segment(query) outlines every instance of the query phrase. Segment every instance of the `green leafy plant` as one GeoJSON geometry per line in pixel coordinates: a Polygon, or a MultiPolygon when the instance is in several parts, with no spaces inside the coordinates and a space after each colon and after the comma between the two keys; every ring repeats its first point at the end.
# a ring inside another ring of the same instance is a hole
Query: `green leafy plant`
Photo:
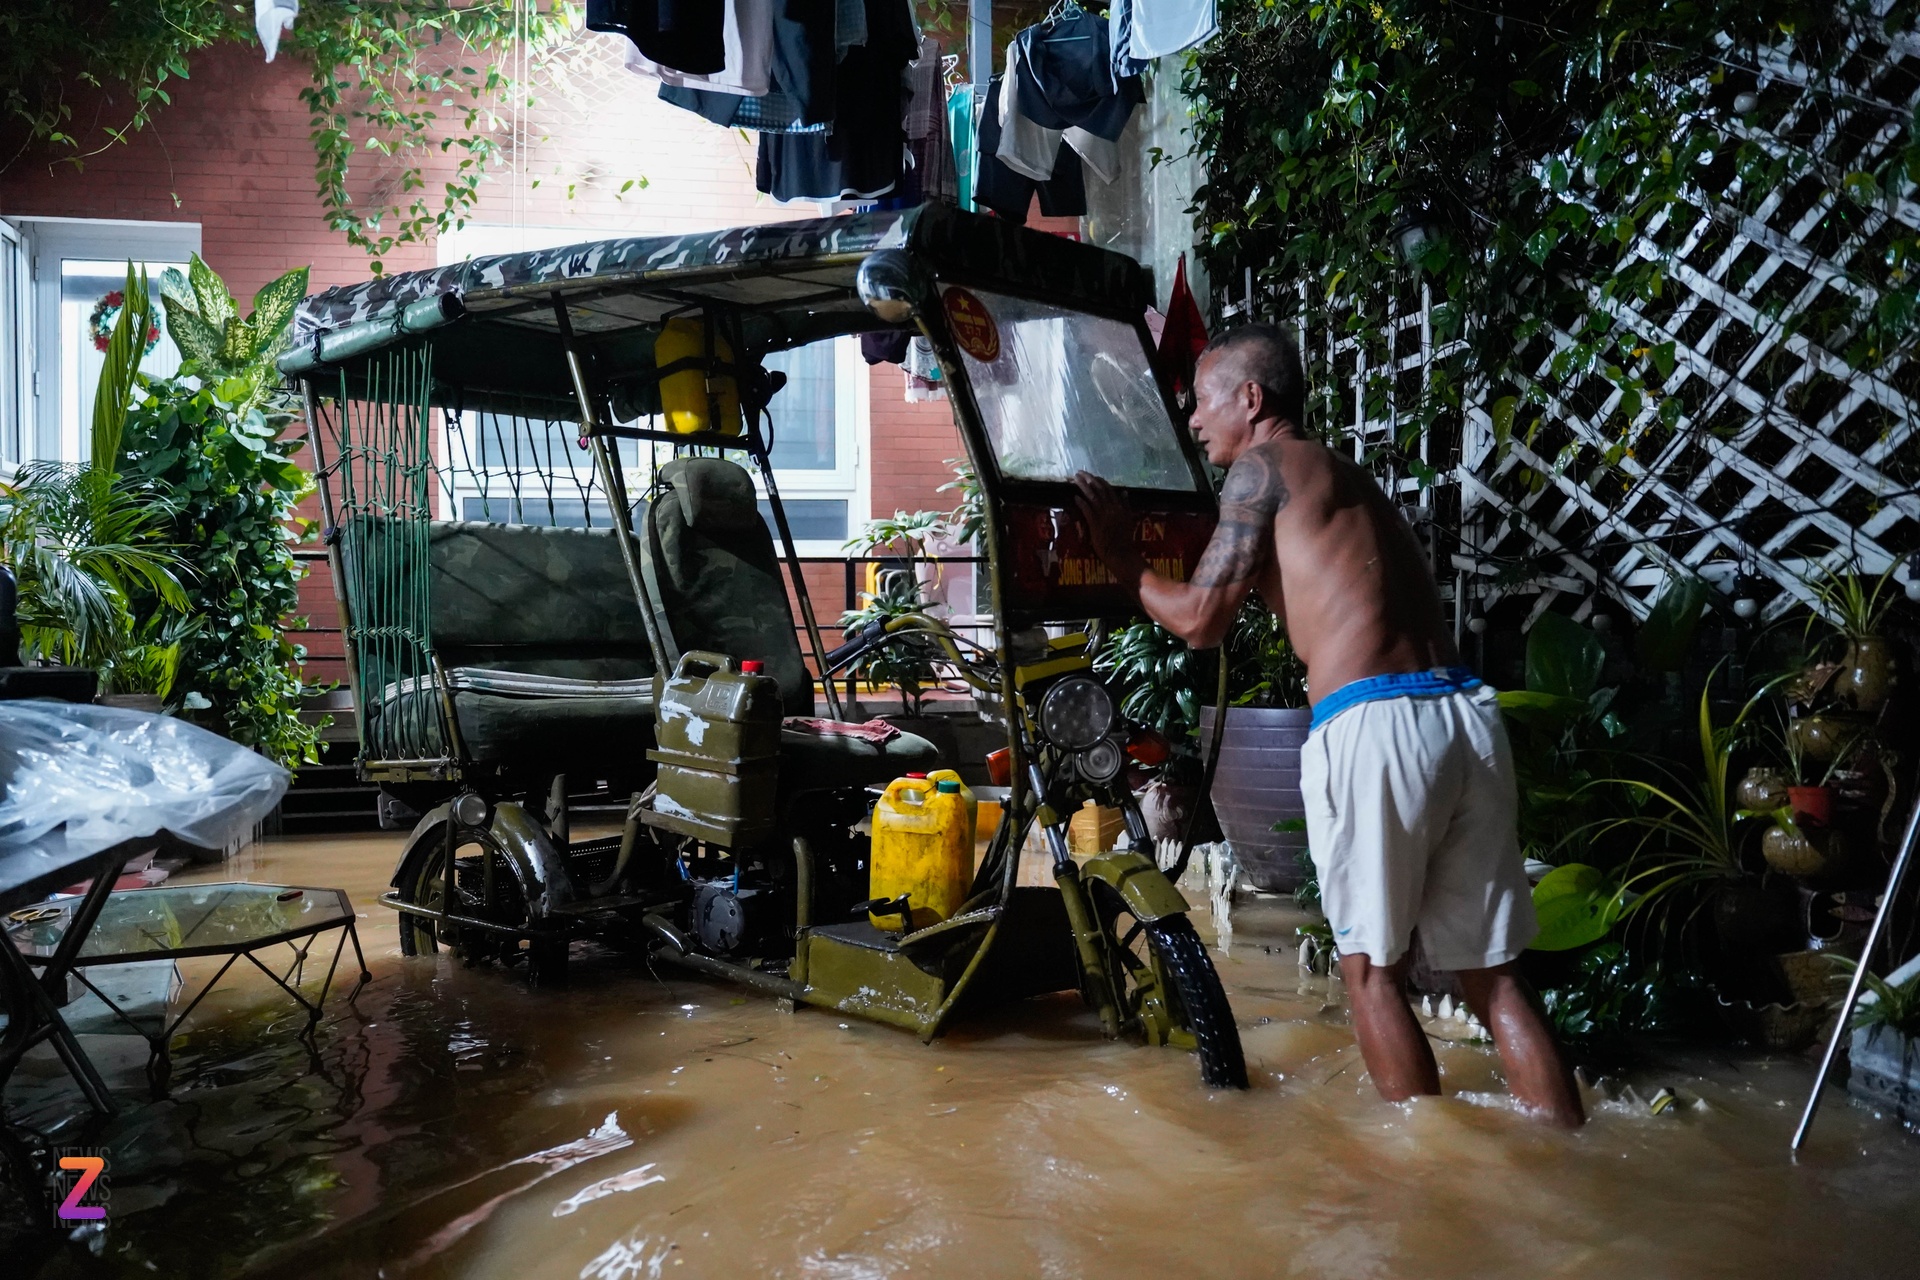
{"type": "MultiPolygon", "coordinates": [[[[1864,998],[1856,1005],[1851,1026],[1873,1034],[1888,1031],[1906,1038],[1920,1038],[1920,972],[1897,984],[1875,975],[1869,968],[1863,981],[1871,998],[1864,998]]],[[[1849,970],[1857,963],[1842,957],[1835,957],[1836,962],[1849,970]]]]}
{"type": "Polygon", "coordinates": [[[43,461],[26,464],[11,483],[0,483],[0,553],[18,578],[18,613],[25,659],[41,658],[69,665],[100,667],[115,655],[133,629],[132,610],[135,599],[150,600],[150,611],[184,611],[190,605],[180,575],[188,569],[171,535],[174,508],[168,501],[105,470],[43,461]]]}
{"type": "MultiPolygon", "coordinates": [[[[899,691],[908,714],[919,715],[926,691],[939,680],[932,647],[916,635],[907,632],[867,652],[850,666],[847,673],[873,684],[891,685],[899,691]]],[[[909,573],[882,574],[877,593],[861,593],[861,607],[842,613],[839,623],[848,639],[875,621],[922,613],[926,608],[916,579],[909,573]]]]}
{"type": "Polygon", "coordinates": [[[953,543],[972,546],[984,536],[987,514],[985,494],[977,476],[967,459],[949,459],[945,462],[953,471],[955,478],[940,486],[937,492],[952,492],[956,494],[956,506],[943,517],[953,543]]]}
{"type": "Polygon", "coordinates": [[[129,261],[120,309],[110,334],[96,388],[91,435],[91,465],[97,470],[109,473],[116,471],[129,398],[135,385],[152,325],[152,310],[148,279],[144,266],[137,271],[129,261]]]}
{"type": "Polygon", "coordinates": [[[1806,584],[1819,602],[1819,610],[1807,618],[1809,631],[1823,619],[1852,642],[1880,636],[1885,618],[1899,597],[1899,592],[1888,590],[1898,564],[1894,561],[1876,578],[1868,578],[1854,565],[1845,570],[1824,566],[1806,584]]]}
{"type": "Polygon", "coordinates": [[[1699,770],[1695,777],[1662,768],[1670,777],[1658,782],[1628,776],[1607,780],[1644,805],[1639,811],[1598,822],[1596,837],[1618,830],[1639,834],[1628,872],[1621,878],[1621,893],[1629,899],[1624,916],[1661,908],[1692,894],[1701,902],[1715,890],[1748,877],[1736,828],[1742,817],[1732,797],[1731,757],[1745,735],[1747,718],[1769,690],[1763,689],[1748,700],[1729,724],[1717,727],[1711,714],[1710,685],[1700,697],[1698,718],[1699,770]]]}
{"type": "Polygon", "coordinates": [[[295,506],[312,488],[312,478],[291,460],[299,444],[285,437],[296,404],[273,370],[295,302],[305,292],[306,268],[291,271],[259,290],[251,313],[244,316],[217,275],[196,257],[185,274],[169,271],[160,285],[168,323],[185,358],[177,377],[143,380],[127,418],[123,470],[170,500],[169,536],[190,562],[197,581],[193,627],[178,638],[180,653],[174,695],[183,705],[202,710],[224,733],[289,766],[317,759],[320,725],[303,722],[300,711],[309,689],[297,672],[306,652],[286,636],[297,609],[302,569],[292,550],[311,524],[295,518],[295,506]]]}
{"type": "Polygon", "coordinates": [[[1577,1041],[1616,1039],[1624,1034],[1672,1031],[1683,1025],[1681,999],[1691,980],[1671,973],[1657,961],[1642,961],[1630,948],[1615,940],[1595,944],[1574,957],[1566,979],[1541,986],[1541,997],[1551,1023],[1562,1038],[1577,1041]]]}

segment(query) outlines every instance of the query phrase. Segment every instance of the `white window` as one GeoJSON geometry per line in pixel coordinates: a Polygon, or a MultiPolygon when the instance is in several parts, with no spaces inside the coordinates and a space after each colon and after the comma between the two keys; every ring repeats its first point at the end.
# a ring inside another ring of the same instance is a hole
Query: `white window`
{"type": "Polygon", "coordinates": [[[31,346],[27,318],[30,314],[29,263],[23,237],[13,226],[0,221],[0,479],[9,476],[25,458],[29,435],[28,425],[31,346]]]}
{"type": "MultiPolygon", "coordinates": [[[[766,367],[787,374],[787,384],[771,401],[773,467],[798,554],[839,557],[845,539],[867,518],[868,486],[862,463],[868,420],[868,373],[855,338],[842,338],[770,355],[766,367]]],[[[469,412],[462,423],[464,442],[448,439],[456,491],[448,496],[445,514],[463,518],[544,524],[602,524],[606,507],[592,481],[590,455],[567,445],[568,430],[546,424],[469,412]],[[533,480],[535,469],[544,469],[549,483],[533,480]]],[[[497,253],[528,251],[629,234],[577,228],[470,225],[440,238],[437,254],[442,265],[497,253]]],[[[642,490],[656,449],[645,442],[620,441],[619,450],[631,490],[642,490]]],[[[774,526],[758,468],[750,467],[770,531],[774,526]]]]}
{"type": "Polygon", "coordinates": [[[142,364],[142,372],[161,377],[178,370],[181,356],[166,333],[158,293],[160,273],[170,268],[185,270],[190,255],[200,250],[199,224],[67,219],[21,219],[17,224],[31,242],[32,286],[35,337],[27,396],[34,406],[32,440],[23,442],[24,456],[80,461],[87,456],[94,394],[103,358],[103,332],[110,329],[115,296],[123,292],[128,261],[146,268],[159,331],[142,364]]]}

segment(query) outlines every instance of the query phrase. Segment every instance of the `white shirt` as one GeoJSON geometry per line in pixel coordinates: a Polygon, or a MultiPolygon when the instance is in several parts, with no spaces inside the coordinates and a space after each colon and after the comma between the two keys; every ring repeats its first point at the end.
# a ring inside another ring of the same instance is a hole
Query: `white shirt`
{"type": "Polygon", "coordinates": [[[763,96],[770,91],[773,44],[773,0],[726,0],[723,29],[725,65],[721,71],[706,75],[693,75],[655,63],[644,56],[631,41],[625,41],[625,67],[630,71],[657,79],[668,84],[721,91],[748,96],[763,96]]]}

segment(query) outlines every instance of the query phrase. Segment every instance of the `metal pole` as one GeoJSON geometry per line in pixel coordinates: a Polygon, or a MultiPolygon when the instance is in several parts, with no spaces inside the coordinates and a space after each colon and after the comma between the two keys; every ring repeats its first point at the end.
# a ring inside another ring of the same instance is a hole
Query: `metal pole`
{"type": "Polygon", "coordinates": [[[987,85],[993,73],[993,62],[992,0],[970,0],[968,24],[968,78],[976,88],[976,101],[985,94],[987,85]]]}
{"type": "Polygon", "coordinates": [[[1920,797],[1916,797],[1900,850],[1894,864],[1859,961],[1855,968],[1840,1014],[1823,1057],[1804,1111],[1791,1143],[1791,1149],[1796,1152],[1802,1147],[1819,1106],[1823,1090],[1843,1039],[1849,1033],[1852,1014],[1874,954],[1915,851],[1916,838],[1920,836],[1920,797]]]}

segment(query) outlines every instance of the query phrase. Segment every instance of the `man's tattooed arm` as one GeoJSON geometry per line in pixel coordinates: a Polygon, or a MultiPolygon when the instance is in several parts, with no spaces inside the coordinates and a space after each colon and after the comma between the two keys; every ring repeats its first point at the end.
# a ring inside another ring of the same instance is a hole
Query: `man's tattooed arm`
{"type": "Polygon", "coordinates": [[[1278,450],[1270,445],[1250,449],[1234,463],[1221,490],[1219,522],[1191,580],[1193,586],[1205,588],[1235,587],[1255,580],[1271,551],[1274,518],[1291,498],[1279,466],[1278,450]]]}

